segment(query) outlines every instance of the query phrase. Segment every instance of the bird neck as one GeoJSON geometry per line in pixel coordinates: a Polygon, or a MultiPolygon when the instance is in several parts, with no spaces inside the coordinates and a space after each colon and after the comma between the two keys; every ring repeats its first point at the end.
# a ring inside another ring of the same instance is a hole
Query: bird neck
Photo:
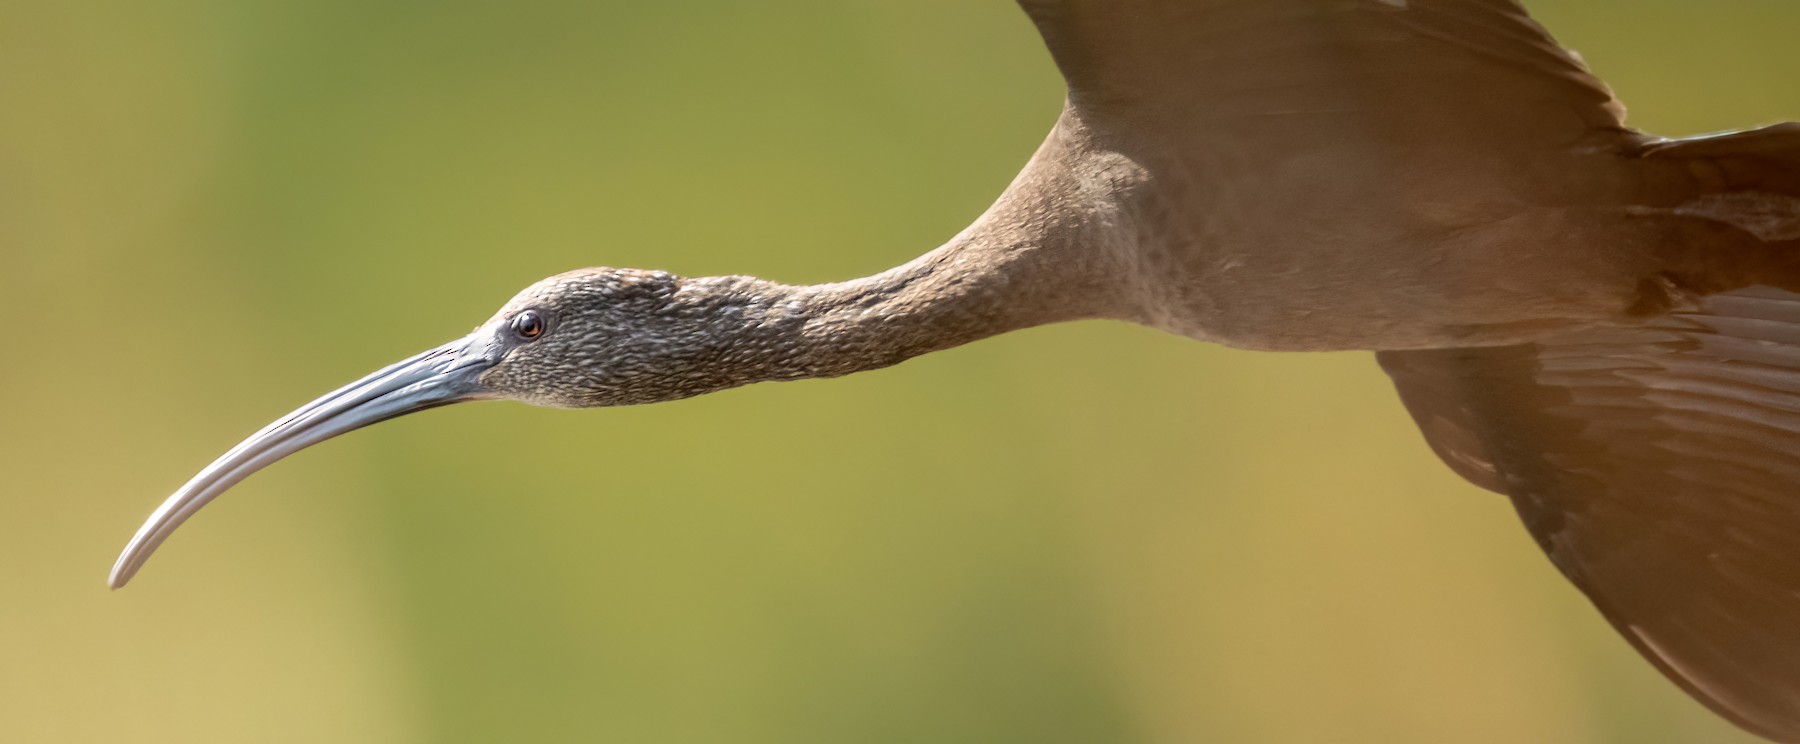
{"type": "Polygon", "coordinates": [[[1070,246],[1002,242],[980,238],[962,238],[894,269],[848,282],[791,288],[790,295],[811,309],[808,320],[797,329],[801,342],[788,370],[806,377],[829,377],[888,366],[913,357],[1032,326],[1104,316],[1108,308],[1095,300],[1106,295],[1091,285],[1094,277],[1080,273],[1080,265],[1058,260],[1070,246]]]}
{"type": "Polygon", "coordinates": [[[717,325],[705,330],[726,343],[707,355],[706,370],[693,370],[714,389],[762,381],[837,376],[889,366],[910,358],[1014,330],[1051,323],[1092,318],[1145,321],[1144,280],[1136,262],[1130,216],[1119,196],[1137,182],[1131,169],[1110,163],[1104,178],[1075,177],[1092,169],[1082,161],[1085,129],[1067,115],[1027,167],[988,212],[947,244],[893,269],[854,280],[820,285],[787,285],[745,277],[717,277],[685,281],[682,293],[703,301],[717,325]]]}
{"type": "Polygon", "coordinates": [[[889,366],[913,357],[1035,325],[1116,315],[1110,301],[1116,285],[1092,267],[1082,248],[1070,240],[1021,239],[1019,234],[993,235],[972,229],[946,245],[893,269],[851,281],[814,285],[788,285],[746,277],[711,277],[684,281],[680,294],[689,294],[715,325],[707,333],[725,342],[708,355],[702,369],[687,371],[707,380],[705,387],[716,389],[761,381],[832,377],[889,366]]]}

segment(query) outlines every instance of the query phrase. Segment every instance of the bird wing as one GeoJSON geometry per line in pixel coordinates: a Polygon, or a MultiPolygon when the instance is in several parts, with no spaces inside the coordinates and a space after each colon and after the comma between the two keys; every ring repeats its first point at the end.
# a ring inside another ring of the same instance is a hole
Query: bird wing
{"type": "Polygon", "coordinates": [[[1783,741],[1800,741],[1800,294],[1762,286],[1707,297],[1698,307],[1638,326],[1591,329],[1518,346],[1383,352],[1377,355],[1433,449],[1454,470],[1476,484],[1509,496],[1530,532],[1556,565],[1642,654],[1695,697],[1749,729],[1783,741]]]}
{"type": "Polygon", "coordinates": [[[1188,137],[1201,130],[1223,135],[1267,128],[1273,119],[1313,120],[1283,132],[1324,138],[1404,132],[1410,147],[1430,147],[1435,141],[1418,135],[1461,140],[1475,137],[1527,144],[1567,143],[1596,130],[1618,130],[1624,110],[1576,56],[1560,47],[1514,0],[1018,0],[1038,28],[1069,85],[1073,104],[1099,116],[1166,117],[1188,137]]]}
{"type": "MultiPolygon", "coordinates": [[[[1418,322],[1468,311],[1472,328],[1513,311],[1521,319],[1573,321],[1524,345],[1381,352],[1379,356],[1432,447],[1453,469],[1478,485],[1506,494],[1549,557],[1647,658],[1694,696],[1751,731],[1800,742],[1800,295],[1755,284],[1797,288],[1792,204],[1768,195],[1799,196],[1793,132],[1779,128],[1710,141],[1660,142],[1627,129],[1612,93],[1512,0],[1021,0],[1069,84],[1068,128],[1146,172],[1148,185],[1130,214],[1151,258],[1180,268],[1171,290],[1201,296],[1198,325],[1209,332],[1247,312],[1251,340],[1321,328],[1341,317],[1376,334],[1309,341],[1291,348],[1373,345],[1418,322]],[[1597,320],[1661,307],[1632,299],[1667,299],[1682,311],[1618,324],[1597,320]]],[[[1441,344],[1443,335],[1405,342],[1413,348],[1441,344]]]]}

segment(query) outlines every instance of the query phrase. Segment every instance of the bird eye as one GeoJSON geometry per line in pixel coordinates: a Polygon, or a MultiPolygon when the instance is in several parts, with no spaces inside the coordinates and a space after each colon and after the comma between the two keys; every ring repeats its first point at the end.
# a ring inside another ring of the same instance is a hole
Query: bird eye
{"type": "Polygon", "coordinates": [[[515,315],[512,319],[510,324],[513,331],[520,339],[531,340],[540,337],[546,330],[546,324],[542,316],[536,310],[526,310],[515,315]]]}

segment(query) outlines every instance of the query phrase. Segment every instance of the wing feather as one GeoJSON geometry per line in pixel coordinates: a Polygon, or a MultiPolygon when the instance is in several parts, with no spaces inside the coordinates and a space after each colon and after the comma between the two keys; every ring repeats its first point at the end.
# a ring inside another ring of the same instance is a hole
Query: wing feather
{"type": "Polygon", "coordinates": [[[1486,463],[1470,480],[1511,497],[1524,522],[1550,557],[1635,647],[1684,688],[1718,712],[1759,734],[1786,741],[1800,740],[1800,295],[1763,286],[1708,298],[1696,311],[1675,314],[1639,327],[1589,330],[1526,345],[1478,349],[1383,352],[1379,357],[1432,446],[1457,472],[1469,475],[1469,462],[1486,463]]]}
{"type": "Polygon", "coordinates": [[[1458,131],[1509,134],[1521,140],[1575,139],[1594,129],[1619,129],[1624,111],[1607,88],[1512,0],[1019,0],[1036,24],[1070,85],[1072,101],[1098,116],[1151,112],[1180,116],[1183,122],[1250,120],[1275,115],[1308,113],[1403,126],[1422,115],[1448,133],[1458,131]],[[1483,105],[1461,105],[1478,98],[1483,105]]]}

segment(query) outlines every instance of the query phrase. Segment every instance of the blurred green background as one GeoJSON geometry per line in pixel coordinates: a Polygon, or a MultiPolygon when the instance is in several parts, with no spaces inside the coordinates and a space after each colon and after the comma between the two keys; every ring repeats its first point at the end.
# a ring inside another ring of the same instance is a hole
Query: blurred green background
{"type": "MultiPolygon", "coordinates": [[[[527,282],[568,268],[606,264],[823,282],[876,271],[936,245],[979,213],[1026,160],[1059,110],[1060,82],[1025,18],[1006,0],[429,3],[355,0],[0,1],[0,308],[8,322],[0,372],[0,740],[12,742],[1746,742],[1640,661],[1536,551],[1503,499],[1466,485],[1433,460],[1368,354],[1270,356],[1215,348],[1116,323],[1039,328],[843,380],[762,385],[664,406],[572,413],[499,403],[456,407],[386,424],[299,455],[244,484],[179,533],[130,589],[110,594],[102,582],[116,552],[156,502],[240,437],[324,390],[467,330],[527,282]]],[[[1800,117],[1799,6],[1789,0],[1538,2],[1529,5],[1617,88],[1642,128],[1685,134],[1800,117]]]]}

